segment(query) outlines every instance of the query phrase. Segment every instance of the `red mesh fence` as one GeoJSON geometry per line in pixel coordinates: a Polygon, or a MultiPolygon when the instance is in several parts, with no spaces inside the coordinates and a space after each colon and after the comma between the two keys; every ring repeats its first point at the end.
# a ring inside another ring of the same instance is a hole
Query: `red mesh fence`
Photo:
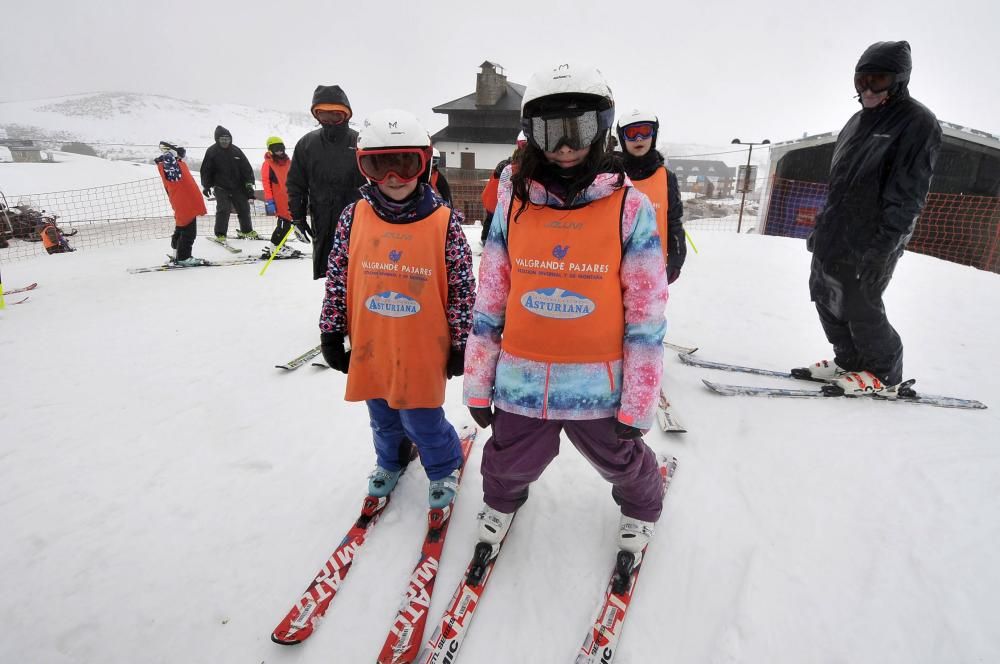
{"type": "MultiPolygon", "coordinates": [[[[1000,274],[1000,198],[954,194],[930,193],[917,223],[913,237],[907,246],[908,250],[1000,274]]],[[[763,233],[791,237],[807,237],[814,226],[816,216],[826,202],[829,187],[825,184],[774,178],[768,203],[763,233]]]]}

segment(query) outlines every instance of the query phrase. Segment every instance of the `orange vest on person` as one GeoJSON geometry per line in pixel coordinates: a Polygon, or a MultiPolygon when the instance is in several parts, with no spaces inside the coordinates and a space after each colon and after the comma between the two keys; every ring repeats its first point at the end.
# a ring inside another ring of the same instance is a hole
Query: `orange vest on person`
{"type": "MultiPolygon", "coordinates": [[[[623,358],[624,312],[620,274],[622,252],[621,219],[626,191],[624,187],[611,195],[575,209],[563,209],[529,205],[514,222],[508,212],[507,242],[511,265],[511,286],[507,304],[502,346],[505,352],[530,360],[559,363],[580,363],[613,361],[623,358]]],[[[520,208],[520,201],[514,199],[511,210],[520,208]]]]}
{"type": "Polygon", "coordinates": [[[642,180],[632,180],[634,186],[649,198],[655,210],[657,227],[665,264],[668,260],[668,251],[669,243],[667,222],[669,206],[669,180],[666,168],[661,166],[649,177],[642,180]]]}
{"type": "Polygon", "coordinates": [[[47,250],[60,246],[60,234],[54,223],[49,223],[44,225],[40,232],[41,239],[44,247],[47,250]]]}
{"type": "Polygon", "coordinates": [[[292,159],[286,157],[284,160],[275,160],[269,151],[265,156],[265,160],[261,169],[261,175],[265,200],[274,200],[276,209],[276,216],[287,220],[291,220],[286,182],[292,159]]]}
{"type": "Polygon", "coordinates": [[[451,343],[447,312],[448,285],[445,246],[451,210],[443,205],[425,219],[404,225],[388,223],[380,218],[366,200],[359,200],[356,206],[351,230],[346,299],[348,315],[348,331],[352,347],[345,400],[385,399],[394,409],[435,408],[445,403],[446,365],[451,343]]]}
{"type": "Polygon", "coordinates": [[[157,166],[173,210],[175,219],[176,225],[182,227],[189,225],[198,216],[207,214],[204,198],[187,165],[184,161],[177,159],[183,177],[176,181],[170,181],[165,176],[163,164],[158,162],[157,166]]]}

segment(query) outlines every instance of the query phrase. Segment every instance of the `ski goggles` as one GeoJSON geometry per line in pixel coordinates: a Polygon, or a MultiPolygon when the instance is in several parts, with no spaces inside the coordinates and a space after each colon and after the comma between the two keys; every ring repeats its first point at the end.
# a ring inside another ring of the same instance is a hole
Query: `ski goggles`
{"type": "Polygon", "coordinates": [[[390,175],[404,182],[408,182],[416,179],[427,169],[431,148],[415,148],[390,148],[370,150],[358,150],[357,157],[359,169],[367,179],[380,184],[386,181],[390,175]]]}
{"type": "Polygon", "coordinates": [[[622,133],[627,141],[634,141],[651,138],[655,131],[655,127],[653,123],[645,122],[641,122],[628,125],[622,129],[622,133]]]}
{"type": "Polygon", "coordinates": [[[349,117],[347,113],[339,110],[328,110],[318,109],[314,111],[316,119],[322,124],[327,124],[340,125],[347,121],[349,117]]]}
{"type": "Polygon", "coordinates": [[[614,108],[603,111],[591,110],[575,111],[563,111],[522,119],[522,127],[527,138],[537,147],[545,152],[554,152],[564,144],[573,150],[579,150],[589,146],[596,142],[611,124],[614,114],[614,108]]]}
{"type": "Polygon", "coordinates": [[[859,94],[867,90],[877,94],[889,90],[895,81],[895,74],[891,73],[877,72],[856,72],[854,76],[854,81],[855,89],[859,94]]]}

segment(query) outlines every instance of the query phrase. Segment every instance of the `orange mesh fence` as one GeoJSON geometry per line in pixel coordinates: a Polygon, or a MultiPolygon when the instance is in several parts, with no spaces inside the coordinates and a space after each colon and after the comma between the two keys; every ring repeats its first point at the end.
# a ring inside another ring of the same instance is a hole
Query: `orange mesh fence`
{"type": "MultiPolygon", "coordinates": [[[[907,248],[909,250],[1000,274],[1000,198],[957,194],[930,193],[907,248]]],[[[768,203],[763,232],[767,234],[803,238],[808,236],[815,224],[816,216],[826,202],[829,187],[825,184],[774,178],[768,203]]]]}

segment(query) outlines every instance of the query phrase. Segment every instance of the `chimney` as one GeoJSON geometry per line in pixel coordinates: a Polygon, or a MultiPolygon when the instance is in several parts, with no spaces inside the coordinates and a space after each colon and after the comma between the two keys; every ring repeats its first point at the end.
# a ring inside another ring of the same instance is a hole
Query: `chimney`
{"type": "Polygon", "coordinates": [[[481,72],[477,74],[476,97],[476,107],[494,106],[506,93],[507,83],[507,78],[502,72],[502,67],[486,60],[481,66],[481,72]]]}

